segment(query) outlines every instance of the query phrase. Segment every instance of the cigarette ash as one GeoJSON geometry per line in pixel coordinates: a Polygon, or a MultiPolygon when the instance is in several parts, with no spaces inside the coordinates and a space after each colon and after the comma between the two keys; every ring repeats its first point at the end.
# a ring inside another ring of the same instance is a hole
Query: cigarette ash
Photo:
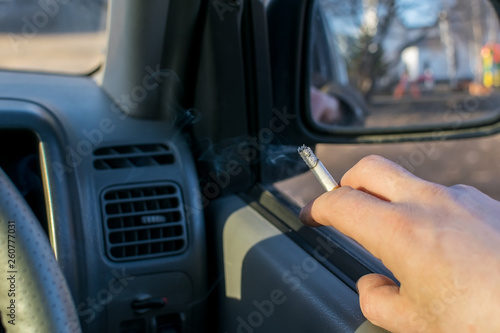
{"type": "Polygon", "coordinates": [[[299,154],[306,164],[310,169],[315,168],[318,163],[318,159],[312,150],[312,149],[304,145],[300,147],[297,150],[299,154]]]}

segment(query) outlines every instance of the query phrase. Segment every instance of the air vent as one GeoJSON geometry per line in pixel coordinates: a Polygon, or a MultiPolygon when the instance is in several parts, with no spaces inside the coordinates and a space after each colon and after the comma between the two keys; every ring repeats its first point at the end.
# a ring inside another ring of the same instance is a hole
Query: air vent
{"type": "Polygon", "coordinates": [[[149,185],[141,185],[130,187],[116,187],[105,191],[102,195],[101,200],[106,241],[107,254],[112,260],[119,261],[133,260],[178,254],[186,248],[187,244],[186,227],[183,204],[179,187],[173,183],[156,183],[149,185]]]}
{"type": "Polygon", "coordinates": [[[142,167],[146,167],[166,165],[174,163],[174,155],[166,145],[156,144],[150,144],[148,145],[133,145],[108,147],[100,148],[94,151],[94,155],[97,157],[94,162],[94,167],[98,170],[103,170],[127,168],[142,167]]]}

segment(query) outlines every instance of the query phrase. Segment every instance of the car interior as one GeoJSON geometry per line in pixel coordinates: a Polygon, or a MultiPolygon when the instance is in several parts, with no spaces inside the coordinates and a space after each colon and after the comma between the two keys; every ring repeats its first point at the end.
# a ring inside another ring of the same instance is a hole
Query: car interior
{"type": "Polygon", "coordinates": [[[498,146],[500,68],[499,1],[295,0],[39,0],[1,0],[0,9],[0,46],[0,132],[0,253],[2,265],[0,307],[2,332],[109,332],[113,333],[234,332],[385,332],[362,317],[355,281],[373,271],[396,279],[383,264],[355,242],[331,227],[310,228],[299,221],[300,207],[324,192],[296,151],[303,144],[312,147],[337,180],[364,155],[384,154],[410,171],[441,183],[471,183],[500,199],[494,176],[500,162],[492,153],[498,146]],[[19,64],[35,59],[45,66],[19,64]],[[484,158],[488,170],[477,167],[484,158]]]}

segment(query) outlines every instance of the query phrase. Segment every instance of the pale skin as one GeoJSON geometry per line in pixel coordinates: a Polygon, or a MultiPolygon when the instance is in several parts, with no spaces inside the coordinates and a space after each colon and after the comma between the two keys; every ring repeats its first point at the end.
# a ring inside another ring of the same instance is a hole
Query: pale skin
{"type": "Polygon", "coordinates": [[[340,121],[342,117],[342,114],[338,100],[334,97],[320,91],[316,87],[311,87],[310,93],[312,116],[316,123],[334,124],[340,121]]]}
{"type": "Polygon", "coordinates": [[[357,284],[362,312],[369,321],[391,332],[500,332],[500,203],[471,187],[461,185],[446,187],[420,179],[394,163],[377,156],[370,156],[363,159],[345,174],[341,181],[341,188],[324,194],[311,202],[301,212],[301,220],[310,226],[331,225],[358,242],[375,256],[381,260],[400,282],[400,287],[385,276],[373,274],[362,277],[357,284]]]}

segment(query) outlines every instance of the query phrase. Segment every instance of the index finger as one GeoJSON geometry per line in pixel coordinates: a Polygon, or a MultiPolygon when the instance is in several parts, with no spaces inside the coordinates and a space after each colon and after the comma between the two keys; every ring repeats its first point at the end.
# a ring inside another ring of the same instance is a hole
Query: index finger
{"type": "Polygon", "coordinates": [[[389,269],[397,268],[401,255],[408,252],[411,223],[408,223],[405,208],[393,203],[385,201],[362,191],[356,190],[349,187],[343,187],[326,193],[311,202],[302,209],[300,217],[305,224],[313,225],[317,223],[334,227],[344,234],[354,239],[376,257],[382,260],[389,269]]]}
{"type": "Polygon", "coordinates": [[[393,202],[404,201],[414,196],[413,193],[420,190],[423,185],[429,183],[424,180],[418,178],[402,167],[380,156],[372,155],[364,158],[346,172],[341,181],[342,186],[348,186],[369,193],[385,200],[393,202]]]}

